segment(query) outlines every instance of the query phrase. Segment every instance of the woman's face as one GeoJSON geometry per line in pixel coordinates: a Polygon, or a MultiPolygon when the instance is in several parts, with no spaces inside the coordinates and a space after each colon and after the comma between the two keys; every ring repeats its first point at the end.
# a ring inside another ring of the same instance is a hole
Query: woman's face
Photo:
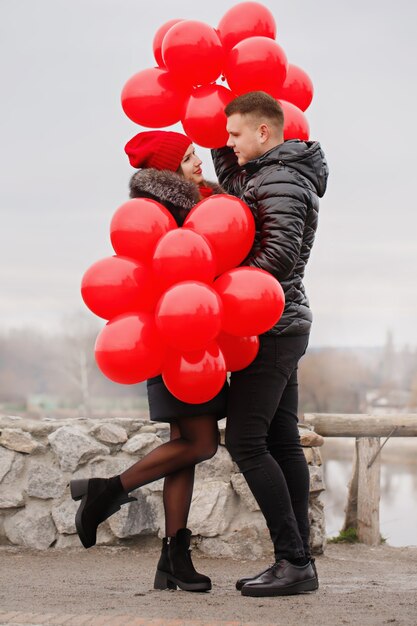
{"type": "Polygon", "coordinates": [[[203,178],[201,166],[202,162],[196,154],[193,144],[191,144],[186,151],[180,165],[180,169],[184,177],[185,178],[199,185],[203,182],[203,178]]]}

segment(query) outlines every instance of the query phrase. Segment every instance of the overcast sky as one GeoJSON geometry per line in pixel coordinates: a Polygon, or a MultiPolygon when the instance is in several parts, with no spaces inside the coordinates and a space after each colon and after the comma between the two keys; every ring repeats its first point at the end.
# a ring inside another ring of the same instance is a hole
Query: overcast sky
{"type": "MultiPolygon", "coordinates": [[[[152,38],[159,25],[176,17],[206,21],[215,27],[226,10],[237,3],[230,0],[213,0],[209,2],[117,0],[0,0],[0,212],[1,296],[0,329],[28,325],[57,330],[65,314],[85,309],[78,291],[82,274],[96,259],[113,254],[108,235],[111,215],[127,198],[127,182],[132,172],[122,148],[131,136],[142,129],[126,119],[120,105],[120,92],[125,82],[133,73],[153,65],[152,38]]],[[[417,12],[414,0],[314,0],[264,1],[276,17],[279,41],[291,62],[302,66],[312,78],[316,95],[307,113],[313,138],[321,141],[331,167],[328,191],[321,203],[319,230],[305,279],[315,319],[311,345],[358,346],[381,345],[389,328],[397,344],[417,346],[417,305],[416,106],[417,12]]],[[[208,151],[199,149],[208,179],[214,177],[208,151]]]]}

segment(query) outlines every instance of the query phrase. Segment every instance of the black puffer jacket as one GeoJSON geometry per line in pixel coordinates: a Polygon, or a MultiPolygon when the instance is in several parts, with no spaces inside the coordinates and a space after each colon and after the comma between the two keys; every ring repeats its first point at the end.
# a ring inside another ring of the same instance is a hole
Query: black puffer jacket
{"type": "Polygon", "coordinates": [[[328,169],[324,154],[319,143],[291,140],[279,145],[257,159],[249,162],[242,169],[237,163],[236,157],[230,147],[212,151],[215,168],[220,183],[228,193],[238,196],[250,207],[255,218],[256,230],[254,245],[248,257],[243,263],[266,270],[275,276],[282,285],[286,300],[285,310],[279,322],[267,334],[299,335],[309,333],[312,316],[302,280],[317,228],[319,204],[318,198],[323,196],[326,188],[328,169]]]}

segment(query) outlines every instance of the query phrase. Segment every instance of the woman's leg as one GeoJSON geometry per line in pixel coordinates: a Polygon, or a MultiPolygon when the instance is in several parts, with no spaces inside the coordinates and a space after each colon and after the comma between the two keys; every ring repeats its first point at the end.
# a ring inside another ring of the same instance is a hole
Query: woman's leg
{"type": "Polygon", "coordinates": [[[182,469],[191,467],[204,460],[212,457],[216,453],[218,444],[218,431],[216,418],[212,416],[201,416],[197,417],[184,417],[178,420],[179,437],[159,446],[120,475],[120,478],[124,491],[128,492],[161,478],[172,474],[182,469]]]}
{"type": "MultiPolygon", "coordinates": [[[[178,421],[179,433],[178,437],[158,447],[121,474],[108,479],[99,478],[75,480],[71,482],[71,494],[74,500],[82,500],[76,515],[76,528],[83,545],[87,548],[95,544],[97,526],[119,509],[121,505],[135,499],[128,497],[127,492],[166,476],[187,468],[192,468],[201,461],[210,458],[215,454],[218,444],[218,432],[216,417],[207,415],[198,417],[182,418],[178,421]]],[[[189,490],[183,492],[184,497],[182,506],[188,508],[189,490]]]]}
{"type": "MultiPolygon", "coordinates": [[[[165,477],[163,494],[165,515],[166,536],[162,542],[162,549],[156,572],[154,584],[154,589],[174,589],[178,586],[182,589],[188,591],[207,591],[211,589],[211,583],[210,578],[196,571],[192,562],[190,550],[191,531],[186,528],[193,490],[194,483],[195,463],[171,473],[165,477]]],[[[195,455],[200,459],[210,457],[217,450],[218,439],[217,418],[204,418],[178,419],[176,423],[171,425],[171,442],[180,440],[193,441],[195,446],[195,455]]]]}
{"type": "MultiPolygon", "coordinates": [[[[192,498],[194,482],[195,464],[194,465],[181,469],[165,477],[163,492],[163,498],[165,517],[165,530],[166,537],[174,537],[179,529],[186,528],[192,498]]],[[[174,440],[180,438],[180,430],[177,423],[172,423],[170,440],[174,440]]]]}

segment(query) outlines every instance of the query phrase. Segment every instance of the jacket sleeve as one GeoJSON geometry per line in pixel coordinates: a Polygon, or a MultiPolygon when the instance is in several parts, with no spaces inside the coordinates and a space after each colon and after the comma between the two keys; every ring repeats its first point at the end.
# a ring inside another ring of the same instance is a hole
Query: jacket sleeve
{"type": "Polygon", "coordinates": [[[237,159],[232,149],[228,147],[223,147],[223,148],[211,150],[212,157],[216,173],[219,183],[225,190],[230,195],[240,196],[243,187],[246,179],[246,174],[238,164],[237,159]]]}
{"type": "Polygon", "coordinates": [[[292,273],[299,259],[303,238],[307,209],[307,199],[297,186],[288,182],[280,184],[273,180],[266,180],[260,186],[253,190],[253,196],[250,200],[250,204],[256,205],[257,222],[256,245],[243,264],[266,270],[275,276],[279,281],[284,280],[292,273]]]}

